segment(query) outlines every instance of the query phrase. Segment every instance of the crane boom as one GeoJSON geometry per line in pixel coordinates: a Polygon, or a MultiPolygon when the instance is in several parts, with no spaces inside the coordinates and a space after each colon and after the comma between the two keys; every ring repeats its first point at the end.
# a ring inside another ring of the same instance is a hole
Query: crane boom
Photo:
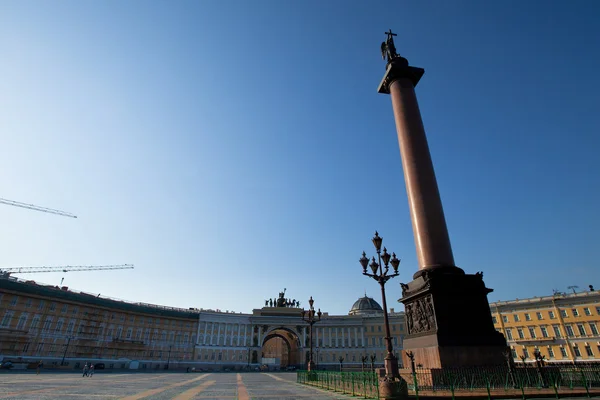
{"type": "Polygon", "coordinates": [[[30,267],[20,267],[0,268],[0,273],[32,273],[55,272],[83,271],[98,270],[107,270],[128,269],[132,269],[135,267],[131,264],[123,264],[119,265],[91,266],[52,266],[30,267]]]}
{"type": "Polygon", "coordinates": [[[34,210],[49,213],[55,214],[67,217],[73,218],[77,218],[77,216],[73,214],[63,211],[50,208],[42,207],[31,204],[24,203],[6,199],[0,198],[0,204],[4,204],[34,210]]]}

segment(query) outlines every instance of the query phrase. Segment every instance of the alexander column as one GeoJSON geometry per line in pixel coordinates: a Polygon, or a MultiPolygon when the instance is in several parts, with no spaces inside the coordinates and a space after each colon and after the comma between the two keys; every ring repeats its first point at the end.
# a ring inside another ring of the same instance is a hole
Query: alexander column
{"type": "Polygon", "coordinates": [[[407,354],[412,351],[415,362],[426,368],[438,368],[452,366],[500,365],[504,363],[503,352],[506,348],[505,337],[494,329],[487,296],[492,290],[485,287],[483,273],[467,274],[455,265],[447,227],[430,152],[414,88],[424,74],[424,69],[410,66],[407,59],[397,54],[393,37],[397,35],[390,31],[381,46],[382,56],[387,62],[385,74],[378,88],[379,93],[390,94],[398,137],[419,268],[409,284],[401,284],[403,297],[399,300],[404,304],[408,334],[404,339],[403,361],[405,366],[410,364],[407,354]]]}

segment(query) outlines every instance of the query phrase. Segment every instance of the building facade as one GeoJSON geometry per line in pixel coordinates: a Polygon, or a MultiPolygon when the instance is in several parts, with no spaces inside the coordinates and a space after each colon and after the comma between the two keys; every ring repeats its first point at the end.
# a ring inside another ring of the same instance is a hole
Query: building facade
{"type": "MultiPolygon", "coordinates": [[[[131,368],[154,369],[195,367],[209,370],[257,368],[267,366],[272,369],[291,367],[304,368],[310,356],[310,327],[302,318],[302,310],[296,302],[281,298],[253,311],[249,314],[191,308],[183,309],[117,300],[55,286],[45,285],[0,275],[0,359],[21,360],[25,362],[43,361],[46,366],[77,368],[85,362],[104,362],[107,368],[131,368]]],[[[534,352],[539,351],[548,362],[600,362],[600,295],[596,290],[570,294],[560,293],[550,296],[491,303],[490,307],[496,329],[505,335],[513,358],[518,362],[534,362],[534,352]]],[[[357,299],[346,315],[330,315],[325,312],[320,320],[313,325],[312,338],[313,360],[318,368],[339,368],[341,359],[344,367],[361,368],[363,357],[374,356],[376,365],[381,365],[386,353],[383,310],[375,300],[366,296],[357,299]]],[[[390,330],[396,356],[400,356],[406,331],[404,312],[389,311],[390,330]]]]}
{"type": "MultiPolygon", "coordinates": [[[[265,306],[247,314],[198,309],[183,309],[117,300],[56,286],[46,285],[2,275],[0,279],[0,359],[20,360],[24,362],[43,361],[45,365],[66,368],[78,368],[85,362],[104,363],[107,368],[131,368],[154,369],[192,367],[212,370],[254,368],[266,365],[270,368],[303,367],[310,356],[310,331],[306,322],[302,320],[302,308],[290,301],[265,306]]],[[[341,356],[345,366],[361,366],[361,357],[374,355],[380,363],[385,355],[383,312],[377,301],[365,296],[353,305],[348,315],[335,316],[324,313],[321,320],[313,326],[313,360],[322,367],[338,366],[341,356]]],[[[395,349],[400,352],[404,328],[404,314],[391,310],[389,317],[395,349]]]]}
{"type": "Polygon", "coordinates": [[[496,329],[505,335],[513,358],[518,362],[534,362],[534,352],[538,351],[549,362],[565,362],[569,363],[586,362],[600,362],[600,294],[591,287],[589,291],[578,293],[557,293],[552,296],[538,297],[491,303],[490,307],[496,329]]]}

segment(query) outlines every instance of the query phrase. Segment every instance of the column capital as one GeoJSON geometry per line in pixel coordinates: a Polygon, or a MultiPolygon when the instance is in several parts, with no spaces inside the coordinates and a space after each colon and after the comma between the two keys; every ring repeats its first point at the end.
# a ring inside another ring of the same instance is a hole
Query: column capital
{"type": "Polygon", "coordinates": [[[378,87],[378,93],[385,94],[390,94],[390,86],[396,80],[405,78],[411,81],[415,88],[424,73],[424,68],[409,66],[407,58],[401,57],[397,57],[387,64],[386,71],[378,87]]]}

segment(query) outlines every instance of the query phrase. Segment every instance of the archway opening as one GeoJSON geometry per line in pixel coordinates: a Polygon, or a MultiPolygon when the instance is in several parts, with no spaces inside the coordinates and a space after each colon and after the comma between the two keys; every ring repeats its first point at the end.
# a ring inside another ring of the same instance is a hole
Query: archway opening
{"type": "Polygon", "coordinates": [[[302,361],[299,347],[300,343],[295,333],[285,328],[281,328],[271,331],[264,339],[262,349],[262,363],[275,368],[285,368],[290,366],[294,366],[298,367],[302,361]]]}

